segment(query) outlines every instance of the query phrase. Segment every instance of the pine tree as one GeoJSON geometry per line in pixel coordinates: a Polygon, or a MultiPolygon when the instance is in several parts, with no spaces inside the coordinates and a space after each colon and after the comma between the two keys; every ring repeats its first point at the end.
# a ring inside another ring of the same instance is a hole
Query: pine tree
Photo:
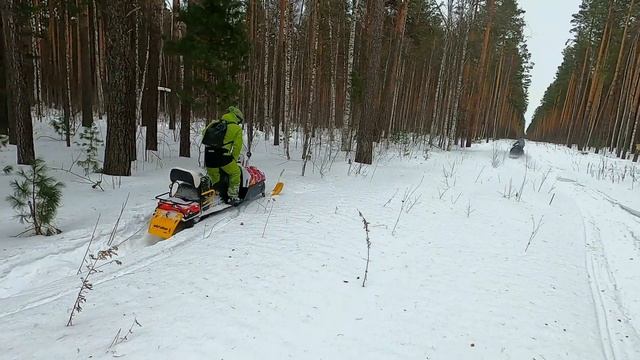
{"type": "Polygon", "coordinates": [[[86,176],[93,172],[98,172],[101,170],[99,161],[98,160],[98,146],[103,144],[103,142],[99,137],[99,131],[95,123],[89,127],[85,127],[83,131],[80,135],[80,141],[76,143],[81,147],[84,154],[84,159],[77,162],[77,164],[83,168],[86,176]]]}
{"type": "Polygon", "coordinates": [[[365,35],[366,39],[363,53],[364,59],[363,73],[365,74],[364,89],[365,100],[363,108],[363,116],[359,125],[357,135],[358,144],[357,144],[355,161],[364,164],[372,164],[373,158],[373,135],[375,128],[375,119],[377,118],[380,104],[379,91],[379,76],[381,59],[382,35],[384,17],[384,0],[372,0],[367,3],[367,10],[365,18],[365,35]]]}
{"type": "MultiPolygon", "coordinates": [[[[91,123],[92,109],[108,113],[105,141],[104,172],[111,175],[130,175],[130,162],[136,159],[137,117],[147,129],[146,149],[156,149],[156,122],[165,111],[171,130],[180,121],[180,156],[190,156],[193,123],[204,117],[210,120],[230,104],[239,105],[247,115],[248,136],[251,140],[254,125],[277,144],[282,131],[286,155],[291,133],[304,132],[303,147],[306,155],[328,135],[333,143],[337,128],[342,129],[342,148],[349,152],[358,144],[357,158],[364,163],[371,162],[374,146],[392,140],[392,134],[406,134],[412,143],[429,136],[430,143],[447,149],[458,144],[471,145],[474,140],[522,135],[530,65],[523,32],[524,22],[517,0],[295,0],[74,0],[1,0],[0,5],[0,54],[0,134],[10,134],[11,143],[20,143],[21,161],[30,161],[29,104],[39,113],[44,105],[60,110],[72,124],[72,114],[81,113],[84,127],[91,123]],[[158,87],[172,89],[158,99],[158,87]]],[[[636,74],[639,0],[586,0],[573,23],[577,40],[571,43],[571,65],[564,75],[564,84],[549,94],[544,132],[553,125],[555,138],[596,145],[606,140],[620,151],[626,152],[640,139],[636,74]]],[[[63,126],[64,138],[70,126],[63,126]]]]}
{"type": "Polygon", "coordinates": [[[30,33],[29,26],[32,9],[26,0],[3,0],[0,4],[0,14],[2,18],[4,49],[6,83],[7,89],[12,89],[8,94],[8,109],[11,135],[11,123],[13,123],[17,147],[17,160],[19,164],[32,164],[35,158],[33,139],[32,120],[29,101],[29,89],[27,72],[28,55],[24,45],[30,33]]]}
{"type": "Polygon", "coordinates": [[[149,40],[147,59],[147,66],[144,85],[144,89],[142,97],[142,123],[146,128],[146,142],[145,146],[146,150],[157,151],[157,147],[158,101],[159,72],[160,64],[161,38],[161,23],[162,0],[147,0],[145,3],[146,20],[148,28],[149,40]]]}
{"type": "Polygon", "coordinates": [[[82,125],[86,128],[90,127],[93,122],[93,85],[91,71],[91,53],[89,45],[90,44],[89,3],[88,1],[80,1],[79,22],[80,27],[79,36],[80,49],[80,57],[81,85],[82,93],[82,125]]]}
{"type": "Polygon", "coordinates": [[[13,195],[7,196],[7,200],[17,213],[17,217],[20,223],[27,224],[31,226],[27,231],[34,231],[36,235],[42,235],[49,236],[62,232],[53,225],[57,211],[61,204],[62,200],[62,194],[61,190],[64,185],[47,174],[48,169],[44,160],[38,158],[29,166],[28,171],[21,169],[18,172],[18,178],[12,181],[10,185],[13,190],[13,195]]]}
{"type": "Polygon", "coordinates": [[[640,29],[637,25],[637,20],[640,16],[640,3],[636,0],[582,0],[579,12],[574,15],[572,22],[572,39],[563,53],[564,59],[557,72],[555,80],[548,88],[528,130],[528,136],[533,139],[564,144],[570,147],[576,143],[580,150],[594,149],[598,151],[605,148],[623,158],[634,151],[634,144],[640,141],[637,130],[640,119],[640,45],[640,29]]]}
{"type": "MultiPolygon", "coordinates": [[[[7,90],[7,84],[5,72],[6,70],[5,60],[5,56],[1,55],[0,58],[0,135],[5,136],[9,136],[10,132],[10,126],[8,110],[8,106],[7,99],[8,101],[7,90]]],[[[0,55],[5,53],[4,44],[4,38],[3,29],[2,18],[0,15],[0,55]]],[[[15,134],[11,135],[15,137],[15,134]]]]}
{"type": "Polygon", "coordinates": [[[132,22],[129,16],[135,10],[132,3],[126,0],[118,0],[116,1],[101,1],[102,11],[104,15],[106,40],[106,62],[108,73],[105,101],[108,121],[104,161],[104,173],[109,175],[122,176],[131,176],[131,161],[135,160],[135,93],[135,73],[134,62],[130,45],[132,22]]]}
{"type": "Polygon", "coordinates": [[[2,173],[5,175],[9,175],[13,173],[14,169],[15,168],[11,165],[7,165],[2,168],[2,173]]]}
{"type": "MultiPolygon", "coordinates": [[[[245,26],[245,15],[243,2],[239,0],[204,0],[196,2],[190,2],[188,6],[180,15],[180,19],[186,26],[187,31],[183,38],[167,44],[167,51],[182,56],[190,63],[194,70],[193,93],[199,92],[204,94],[204,99],[195,105],[203,106],[207,100],[215,99],[219,105],[225,108],[239,100],[238,93],[240,88],[236,78],[245,67],[249,48],[245,26]]],[[[182,94],[183,99],[196,101],[196,97],[191,94],[182,94]]]]}
{"type": "Polygon", "coordinates": [[[68,133],[70,138],[75,135],[75,131],[66,120],[64,116],[59,116],[51,119],[49,124],[60,138],[60,140],[64,140],[68,133]]]}

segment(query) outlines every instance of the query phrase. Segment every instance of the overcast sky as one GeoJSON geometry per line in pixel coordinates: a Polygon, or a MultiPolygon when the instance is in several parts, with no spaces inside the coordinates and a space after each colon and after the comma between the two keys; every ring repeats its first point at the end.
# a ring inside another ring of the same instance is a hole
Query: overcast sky
{"type": "Polygon", "coordinates": [[[581,0],[519,0],[520,6],[526,11],[525,18],[527,25],[525,32],[529,49],[535,66],[532,71],[532,82],[530,90],[529,106],[526,118],[527,126],[530,122],[533,113],[538,106],[548,85],[553,81],[557,68],[562,63],[562,52],[569,37],[571,15],[578,11],[581,0]]]}

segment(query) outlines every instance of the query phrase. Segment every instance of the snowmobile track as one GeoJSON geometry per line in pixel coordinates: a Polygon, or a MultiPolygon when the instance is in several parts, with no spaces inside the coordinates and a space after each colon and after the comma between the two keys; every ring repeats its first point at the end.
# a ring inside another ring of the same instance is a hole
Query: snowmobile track
{"type": "MultiPolygon", "coordinates": [[[[585,261],[588,279],[592,294],[596,318],[600,331],[604,360],[630,360],[637,359],[639,355],[640,335],[628,315],[628,311],[625,309],[616,279],[608,261],[597,218],[580,207],[576,210],[582,215],[583,235],[586,251],[585,261]]],[[[579,190],[583,194],[588,193],[595,200],[600,201],[604,199],[610,202],[614,208],[618,208],[625,211],[628,215],[635,216],[624,209],[621,204],[600,191],[588,189],[576,182],[573,190],[579,190]]]]}
{"type": "MultiPolygon", "coordinates": [[[[182,231],[178,239],[166,240],[162,243],[170,243],[159,251],[146,255],[136,262],[129,265],[123,265],[125,267],[118,271],[107,273],[104,277],[96,279],[92,282],[94,286],[114,280],[132,273],[163,260],[183,249],[192,242],[204,238],[201,236],[184,236],[199,229],[199,226],[191,229],[186,229],[182,231]]],[[[67,288],[54,294],[48,294],[12,310],[4,311],[0,314],[0,318],[2,318],[46,304],[71,294],[75,294],[78,290],[78,281],[74,280],[74,286],[65,286],[67,288]]],[[[213,233],[222,229],[240,215],[240,210],[236,214],[225,216],[214,223],[208,230],[205,226],[208,238],[213,233]]],[[[71,278],[77,278],[69,276],[51,285],[56,285],[59,283],[69,284],[71,278]]],[[[127,241],[143,240],[146,235],[146,233],[134,237],[130,237],[127,241]]],[[[48,285],[30,290],[35,293],[48,285]]]]}
{"type": "Polygon", "coordinates": [[[585,265],[587,272],[588,282],[590,286],[594,308],[595,317],[599,328],[599,332],[602,346],[603,359],[608,360],[612,360],[616,359],[614,348],[612,342],[610,327],[607,320],[607,311],[604,300],[602,296],[602,288],[598,279],[598,272],[596,269],[596,250],[593,244],[590,245],[586,222],[583,215],[582,225],[583,227],[583,237],[586,249],[585,265]]]}

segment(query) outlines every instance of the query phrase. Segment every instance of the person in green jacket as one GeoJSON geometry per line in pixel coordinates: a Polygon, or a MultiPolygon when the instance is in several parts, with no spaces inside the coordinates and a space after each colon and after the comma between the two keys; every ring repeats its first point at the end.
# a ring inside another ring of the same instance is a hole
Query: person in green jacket
{"type": "Polygon", "coordinates": [[[244,120],[244,114],[236,107],[232,105],[219,121],[210,123],[203,131],[203,142],[205,145],[205,164],[209,178],[214,186],[220,181],[220,170],[228,175],[229,181],[227,192],[229,203],[235,205],[240,204],[239,191],[241,179],[241,169],[238,163],[239,156],[243,147],[243,130],[240,125],[244,120]],[[206,140],[217,138],[213,134],[220,129],[224,129],[224,125],[220,122],[226,123],[226,132],[222,141],[219,140],[211,142],[206,140]]]}

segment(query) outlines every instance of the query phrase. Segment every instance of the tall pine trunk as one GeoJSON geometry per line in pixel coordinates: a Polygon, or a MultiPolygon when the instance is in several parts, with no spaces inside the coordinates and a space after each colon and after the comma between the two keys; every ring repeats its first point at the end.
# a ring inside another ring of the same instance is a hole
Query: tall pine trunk
{"type": "Polygon", "coordinates": [[[68,4],[65,2],[61,3],[62,9],[62,15],[60,19],[60,43],[62,48],[61,65],[61,71],[63,78],[63,112],[65,131],[65,139],[67,148],[71,146],[71,82],[69,50],[69,43],[70,37],[68,20],[69,16],[68,11],[68,4]]]}
{"type": "Polygon", "coordinates": [[[142,122],[146,127],[146,150],[157,151],[158,96],[160,57],[161,36],[160,13],[162,10],[162,0],[149,0],[147,3],[147,21],[149,32],[149,38],[148,57],[145,82],[142,102],[142,122]]]}
{"type": "Polygon", "coordinates": [[[89,37],[90,36],[89,25],[89,7],[87,3],[83,1],[81,6],[80,19],[80,30],[79,34],[81,62],[80,60],[82,88],[82,126],[89,127],[93,124],[93,111],[92,107],[93,91],[91,61],[91,57],[89,37]]]}
{"type": "Polygon", "coordinates": [[[192,82],[193,71],[192,69],[191,60],[185,57],[183,66],[184,70],[182,91],[184,96],[181,100],[180,144],[179,153],[180,157],[190,157],[190,126],[191,122],[192,82]]]}
{"type": "Polygon", "coordinates": [[[310,41],[310,53],[309,76],[310,80],[309,91],[309,99],[307,105],[307,114],[305,114],[305,120],[303,128],[303,149],[302,156],[303,160],[302,173],[303,177],[305,174],[307,162],[310,158],[311,142],[313,131],[313,114],[314,106],[317,101],[316,96],[318,59],[317,58],[319,36],[318,32],[319,28],[319,8],[318,4],[320,0],[311,0],[314,2],[309,25],[310,41]]]}
{"type": "Polygon", "coordinates": [[[343,117],[342,134],[342,144],[341,149],[344,151],[351,151],[352,146],[351,142],[352,114],[352,80],[354,60],[356,26],[359,20],[359,0],[352,0],[352,16],[350,25],[349,40],[347,47],[347,64],[346,79],[345,102],[343,117]]]}
{"type": "Polygon", "coordinates": [[[391,44],[391,52],[389,56],[390,63],[388,67],[383,93],[384,105],[379,123],[378,136],[381,136],[384,131],[388,137],[390,134],[397,95],[397,90],[398,66],[401,60],[401,52],[407,16],[409,0],[403,0],[396,18],[396,23],[393,32],[391,44]]]}
{"type": "Polygon", "coordinates": [[[129,99],[135,83],[134,61],[130,44],[131,22],[128,16],[131,16],[132,7],[129,0],[114,0],[109,2],[101,2],[105,25],[107,84],[105,94],[106,112],[108,121],[103,172],[108,175],[127,176],[131,175],[131,161],[135,156],[130,152],[135,149],[135,143],[131,144],[136,134],[131,134],[132,128],[131,121],[135,125],[135,104],[135,99],[129,99]]]}
{"type": "Polygon", "coordinates": [[[466,147],[470,147],[472,141],[478,134],[478,126],[482,116],[481,112],[482,106],[482,102],[485,97],[486,83],[486,79],[489,63],[487,59],[489,55],[489,48],[496,9],[495,0],[487,0],[488,16],[487,23],[484,30],[483,43],[480,59],[479,70],[476,80],[476,90],[473,95],[473,100],[472,104],[473,108],[470,109],[471,117],[470,133],[467,138],[466,147]]]}
{"type": "Polygon", "coordinates": [[[92,20],[94,30],[92,36],[93,36],[92,40],[94,44],[95,78],[96,82],[97,104],[97,109],[100,120],[105,111],[104,106],[105,101],[104,96],[103,78],[104,70],[104,64],[103,43],[99,40],[101,39],[100,34],[101,25],[98,19],[98,13],[96,0],[92,0],[92,5],[93,13],[92,20]]]}
{"type": "MultiPolygon", "coordinates": [[[[169,129],[174,130],[176,122],[178,109],[179,105],[177,93],[180,85],[180,61],[178,57],[172,56],[174,57],[170,57],[170,62],[168,78],[169,84],[171,91],[168,96],[169,124],[169,129]]],[[[172,7],[171,41],[176,41],[178,38],[178,17],[180,6],[180,0],[173,0],[172,7]]]]}
{"type": "Polygon", "coordinates": [[[373,156],[373,135],[375,124],[375,120],[378,116],[379,104],[379,78],[382,44],[382,34],[384,11],[384,0],[369,0],[367,4],[365,36],[366,38],[366,44],[364,54],[364,68],[366,73],[364,79],[364,98],[363,115],[359,124],[357,134],[357,144],[355,161],[359,163],[368,164],[372,164],[373,156]]]}
{"type": "Polygon", "coordinates": [[[7,104],[7,86],[5,73],[6,71],[5,59],[4,36],[2,21],[2,17],[0,15],[0,135],[9,135],[9,120],[7,104]]]}
{"type": "Polygon", "coordinates": [[[283,125],[285,154],[288,160],[290,160],[289,143],[289,130],[291,118],[290,112],[291,94],[291,66],[293,25],[291,19],[291,4],[287,3],[285,15],[285,31],[284,35],[285,51],[284,87],[284,104],[283,125]]]}
{"type": "Polygon", "coordinates": [[[279,21],[278,30],[276,41],[276,50],[274,53],[274,67],[273,78],[274,114],[273,122],[274,126],[274,135],[273,144],[278,147],[280,140],[280,131],[283,114],[284,96],[283,92],[285,91],[284,84],[284,67],[285,43],[284,43],[286,27],[285,28],[287,0],[279,0],[279,7],[278,17],[279,21]]]}
{"type": "Polygon", "coordinates": [[[33,140],[32,120],[29,101],[30,97],[26,71],[27,51],[24,46],[25,42],[20,38],[20,34],[28,34],[28,20],[18,9],[29,4],[27,0],[4,0],[0,7],[0,11],[2,18],[5,47],[5,69],[7,88],[12,90],[8,93],[8,113],[9,117],[15,125],[15,136],[17,148],[17,164],[31,164],[35,159],[35,154],[33,140]]]}

